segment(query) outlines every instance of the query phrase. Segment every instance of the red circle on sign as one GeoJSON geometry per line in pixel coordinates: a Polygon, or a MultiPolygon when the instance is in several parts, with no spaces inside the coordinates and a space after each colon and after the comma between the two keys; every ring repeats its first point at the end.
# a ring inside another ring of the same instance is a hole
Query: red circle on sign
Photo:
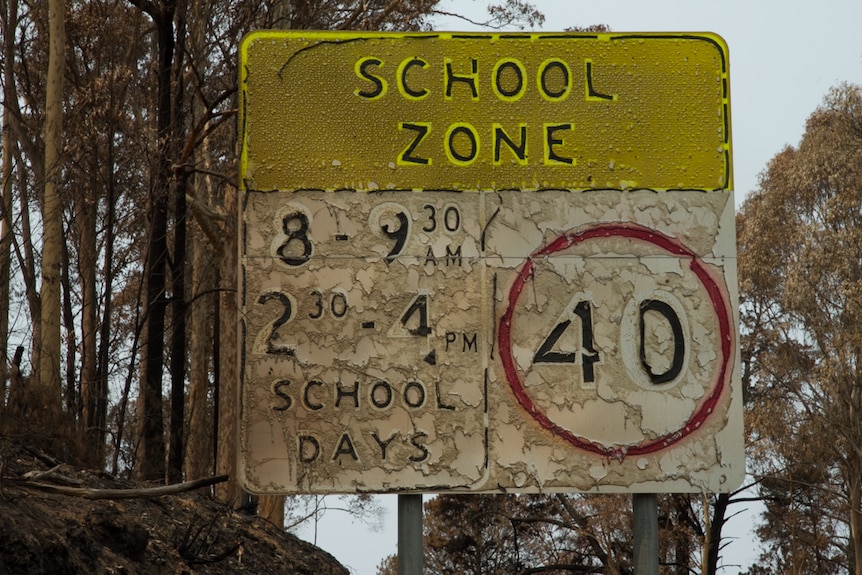
{"type": "Polygon", "coordinates": [[[716,282],[695,253],[676,240],[654,230],[633,224],[602,224],[579,231],[564,234],[536,251],[527,259],[509,291],[507,308],[500,320],[498,343],[506,378],[518,402],[540,426],[577,448],[603,456],[621,459],[627,456],[651,454],[674,445],[702,426],[714,411],[727,385],[727,377],[731,359],[731,325],[726,297],[716,282]],[[548,256],[575,245],[596,238],[626,238],[646,242],[678,257],[691,259],[690,268],[708,294],[717,318],[721,344],[721,362],[715,382],[704,400],[682,427],[668,434],[633,445],[617,445],[607,446],[577,435],[555,423],[539,409],[527,392],[518,374],[513,355],[511,338],[512,316],[521,293],[534,273],[533,259],[548,256]]]}

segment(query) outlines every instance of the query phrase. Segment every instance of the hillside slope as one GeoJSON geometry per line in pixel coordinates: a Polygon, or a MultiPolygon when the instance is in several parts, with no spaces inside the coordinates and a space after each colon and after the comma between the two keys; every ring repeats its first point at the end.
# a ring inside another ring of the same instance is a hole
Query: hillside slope
{"type": "Polygon", "coordinates": [[[259,575],[348,575],[348,571],[329,554],[299,539],[255,515],[231,510],[208,497],[208,488],[155,498],[97,499],[53,493],[38,485],[60,485],[94,493],[98,490],[146,488],[151,486],[123,481],[67,465],[51,466],[51,458],[24,444],[0,438],[0,573],[7,575],[204,575],[252,574],[259,575]]]}

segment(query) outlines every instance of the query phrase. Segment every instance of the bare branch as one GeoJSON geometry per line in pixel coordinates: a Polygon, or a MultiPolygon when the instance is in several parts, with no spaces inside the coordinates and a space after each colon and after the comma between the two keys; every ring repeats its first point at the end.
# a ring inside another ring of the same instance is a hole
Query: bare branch
{"type": "Polygon", "coordinates": [[[176,494],[224,482],[230,478],[227,474],[198,480],[170,485],[147,488],[125,489],[115,489],[81,488],[55,485],[18,479],[6,479],[5,481],[25,489],[33,489],[55,494],[92,499],[128,499],[153,498],[176,494]]]}

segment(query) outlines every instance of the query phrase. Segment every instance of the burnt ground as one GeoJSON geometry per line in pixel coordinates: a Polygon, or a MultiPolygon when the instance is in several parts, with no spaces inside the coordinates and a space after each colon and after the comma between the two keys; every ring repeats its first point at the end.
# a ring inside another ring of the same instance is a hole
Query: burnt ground
{"type": "Polygon", "coordinates": [[[134,489],[153,486],[121,480],[70,465],[50,465],[59,463],[38,450],[21,442],[0,438],[0,573],[7,575],[203,575],[253,574],[260,575],[347,575],[348,571],[328,553],[295,537],[256,515],[233,510],[211,499],[208,488],[154,498],[112,499],[94,499],[47,492],[34,484],[71,486],[77,489],[134,489]]]}

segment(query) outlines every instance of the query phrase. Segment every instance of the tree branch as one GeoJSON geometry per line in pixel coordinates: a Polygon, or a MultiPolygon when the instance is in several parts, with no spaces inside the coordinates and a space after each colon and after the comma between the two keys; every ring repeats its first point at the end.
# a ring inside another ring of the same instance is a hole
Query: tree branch
{"type": "Polygon", "coordinates": [[[520,575],[532,575],[538,573],[546,572],[567,571],[575,573],[600,573],[604,572],[604,567],[600,566],[590,566],[571,564],[552,564],[543,566],[528,568],[520,572],[520,575]]]}
{"type": "Polygon", "coordinates": [[[115,489],[81,488],[55,485],[18,479],[6,479],[7,482],[26,489],[34,489],[50,493],[90,499],[120,499],[153,498],[176,494],[224,482],[229,479],[229,475],[221,475],[198,480],[170,485],[147,488],[127,489],[115,489]]]}

